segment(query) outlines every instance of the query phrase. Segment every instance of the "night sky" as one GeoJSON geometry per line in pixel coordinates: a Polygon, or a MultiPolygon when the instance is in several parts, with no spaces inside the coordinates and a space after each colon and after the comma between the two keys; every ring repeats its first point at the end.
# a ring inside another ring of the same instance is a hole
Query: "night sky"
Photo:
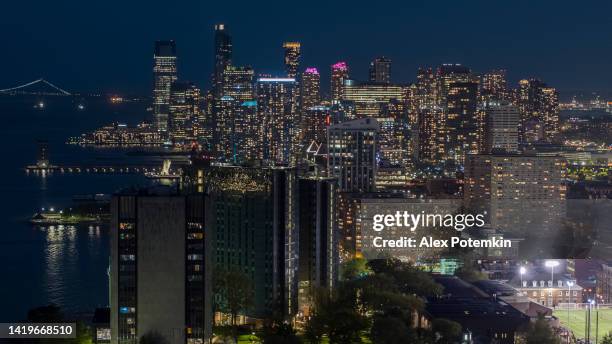
{"type": "Polygon", "coordinates": [[[302,67],[315,66],[323,71],[323,87],[328,88],[329,65],[340,59],[348,61],[352,77],[365,80],[369,61],[375,56],[386,55],[393,60],[393,82],[412,82],[418,67],[452,62],[463,63],[478,73],[493,68],[505,68],[512,83],[523,77],[539,77],[561,91],[563,97],[575,91],[596,92],[612,96],[612,1],[606,1],[402,1],[395,3],[387,1],[371,1],[363,5],[347,1],[224,1],[168,0],[38,1],[3,1],[0,17],[2,40],[0,59],[0,89],[43,77],[70,91],[113,91],[150,94],[153,41],[160,39],[176,39],[179,58],[179,77],[208,88],[213,61],[213,24],[224,22],[233,36],[235,65],[252,65],[258,73],[281,74],[283,60],[282,41],[295,40],[302,42],[302,67]]]}

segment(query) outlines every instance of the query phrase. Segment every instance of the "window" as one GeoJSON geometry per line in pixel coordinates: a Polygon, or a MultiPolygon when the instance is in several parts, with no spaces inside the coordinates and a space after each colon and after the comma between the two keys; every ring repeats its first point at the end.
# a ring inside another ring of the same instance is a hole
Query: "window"
{"type": "Polygon", "coordinates": [[[129,230],[134,228],[134,224],[132,223],[120,223],[119,225],[119,229],[122,230],[129,230]]]}
{"type": "Polygon", "coordinates": [[[132,255],[120,255],[120,260],[123,261],[135,261],[135,255],[131,254],[132,255]]]}
{"type": "Polygon", "coordinates": [[[204,234],[202,233],[188,233],[188,239],[202,239],[204,238],[204,234]]]}

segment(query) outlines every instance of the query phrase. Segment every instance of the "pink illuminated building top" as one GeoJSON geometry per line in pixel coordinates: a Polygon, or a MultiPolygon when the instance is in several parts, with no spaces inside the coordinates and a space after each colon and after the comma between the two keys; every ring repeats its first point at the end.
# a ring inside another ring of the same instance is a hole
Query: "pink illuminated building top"
{"type": "Polygon", "coordinates": [[[318,68],[312,67],[308,67],[307,69],[306,67],[305,73],[310,74],[314,74],[318,75],[319,73],[317,69],[318,68]]]}
{"type": "Polygon", "coordinates": [[[332,65],[332,69],[335,70],[348,70],[347,63],[343,61],[339,62],[338,62],[332,65]]]}

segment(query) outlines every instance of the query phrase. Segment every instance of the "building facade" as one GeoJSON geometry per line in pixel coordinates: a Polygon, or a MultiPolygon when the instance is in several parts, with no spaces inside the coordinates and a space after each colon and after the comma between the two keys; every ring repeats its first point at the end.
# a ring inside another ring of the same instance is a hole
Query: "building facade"
{"type": "Polygon", "coordinates": [[[113,197],[111,207],[111,265],[110,269],[111,309],[111,343],[136,344],[144,334],[158,333],[169,342],[193,344],[206,342],[211,335],[212,319],[210,272],[208,257],[208,235],[205,231],[205,208],[203,195],[180,195],[165,188],[121,192],[113,197]]]}
{"type": "Polygon", "coordinates": [[[369,118],[362,118],[333,125],[328,128],[328,173],[330,177],[338,178],[339,188],[340,192],[372,192],[375,188],[375,181],[377,169],[378,132],[380,131],[380,125],[375,119],[369,118]]]}
{"type": "Polygon", "coordinates": [[[170,101],[171,85],[177,80],[176,45],[174,41],[158,41],[155,43],[154,56],[154,60],[153,75],[154,79],[153,92],[153,111],[156,128],[161,131],[167,131],[168,127],[169,109],[170,101]]]}

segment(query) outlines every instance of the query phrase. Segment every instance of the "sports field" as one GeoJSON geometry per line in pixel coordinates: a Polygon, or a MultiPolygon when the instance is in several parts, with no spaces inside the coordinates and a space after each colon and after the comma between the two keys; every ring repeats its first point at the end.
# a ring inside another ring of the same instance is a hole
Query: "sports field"
{"type": "MultiPolygon", "coordinates": [[[[591,312],[591,340],[595,342],[596,324],[596,319],[598,315],[599,320],[598,324],[599,340],[606,334],[612,331],[612,309],[608,308],[596,310],[595,308],[591,312]]],[[[569,327],[573,332],[576,338],[585,338],[585,322],[587,311],[584,309],[571,309],[569,312],[569,327]]],[[[560,309],[556,309],[553,313],[560,321],[562,325],[567,327],[568,323],[568,310],[560,309]]]]}

